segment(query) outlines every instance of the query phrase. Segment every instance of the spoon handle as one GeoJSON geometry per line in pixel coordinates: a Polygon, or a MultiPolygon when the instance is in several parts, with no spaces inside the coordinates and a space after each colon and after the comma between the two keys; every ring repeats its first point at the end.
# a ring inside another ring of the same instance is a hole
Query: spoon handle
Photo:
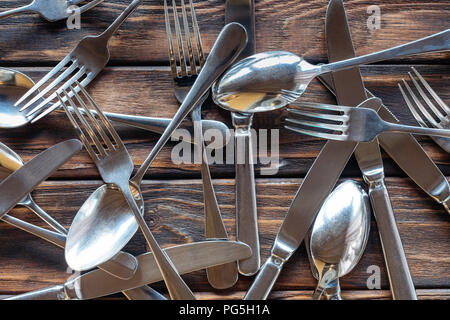
{"type": "Polygon", "coordinates": [[[223,28],[216,41],[203,67],[191,89],[169,125],[165,130],[147,158],[141,166],[132,180],[136,185],[140,184],[146,172],[154,160],[173,133],[183,120],[193,109],[206,92],[219,77],[233,62],[245,46],[247,38],[245,29],[239,23],[230,23],[223,28]]]}
{"type": "Polygon", "coordinates": [[[66,235],[67,233],[67,229],[59,223],[48,214],[31,199],[30,203],[27,203],[26,207],[36,214],[39,217],[55,230],[61,234],[66,235]]]}
{"type": "Polygon", "coordinates": [[[28,5],[14,9],[9,10],[1,12],[0,13],[0,19],[2,19],[11,16],[21,13],[27,12],[34,11],[34,3],[33,3],[28,4],[28,5]]]}
{"type": "Polygon", "coordinates": [[[357,57],[318,66],[319,72],[320,74],[347,69],[352,67],[376,62],[406,56],[426,53],[431,52],[450,50],[450,29],[431,35],[427,37],[410,42],[393,48],[357,57]]]}

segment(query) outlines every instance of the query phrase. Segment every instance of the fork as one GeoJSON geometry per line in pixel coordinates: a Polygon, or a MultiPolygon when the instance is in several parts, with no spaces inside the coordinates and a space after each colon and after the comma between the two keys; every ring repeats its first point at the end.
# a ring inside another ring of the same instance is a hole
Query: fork
{"type": "Polygon", "coordinates": [[[161,273],[168,289],[170,296],[174,299],[195,299],[193,294],[176,270],[166,253],[161,249],[145,221],[143,217],[143,213],[136,202],[130,186],[130,180],[134,167],[132,160],[126,148],[117,133],[112,126],[109,121],[83,87],[79,82],[74,82],[85,97],[84,101],[71,85],[70,89],[78,104],[83,109],[86,116],[82,115],[75,103],[66,91],[58,91],[57,96],[72,124],[77,130],[81,140],[89,154],[94,161],[102,178],[105,183],[114,184],[121,190],[137,221],[154,255],[161,273]],[[91,105],[96,112],[98,119],[91,113],[85,102],[85,101],[91,105]],[[68,107],[67,100],[79,121],[77,121],[68,107]]]}
{"type": "MultiPolygon", "coordinates": [[[[166,30],[168,39],[169,57],[171,72],[173,78],[175,95],[179,103],[182,103],[195,81],[199,72],[205,61],[204,53],[194,7],[192,0],[189,1],[194,38],[196,43],[198,56],[196,57],[193,48],[188,20],[188,16],[184,0],[181,0],[181,7],[183,24],[188,54],[186,58],[181,28],[178,16],[176,1],[172,0],[172,4],[179,63],[179,68],[177,65],[177,59],[172,40],[172,33],[167,0],[164,0],[164,7],[166,30]]],[[[205,231],[207,239],[228,239],[227,231],[222,220],[220,211],[214,191],[202,134],[201,105],[209,95],[209,91],[202,98],[199,103],[191,113],[191,117],[194,125],[194,133],[199,135],[197,143],[198,150],[201,154],[201,173],[203,185],[205,216],[205,231]]],[[[236,262],[213,267],[207,269],[207,275],[209,283],[216,289],[223,289],[231,287],[236,283],[238,276],[236,262]]]]}
{"type": "MultiPolygon", "coordinates": [[[[34,12],[40,14],[44,18],[50,22],[53,22],[61,20],[66,19],[73,14],[71,7],[80,3],[85,0],[35,0],[29,4],[22,7],[5,11],[0,13],[0,19],[4,18],[21,13],[28,12],[34,12]]],[[[78,9],[80,14],[96,6],[105,0],[91,0],[91,1],[78,9]]]]}
{"type": "Polygon", "coordinates": [[[23,111],[33,106],[32,110],[27,113],[28,117],[40,111],[39,115],[33,118],[32,123],[37,121],[59,107],[60,103],[56,98],[56,91],[63,91],[70,87],[75,81],[79,81],[84,87],[90,83],[106,65],[109,60],[110,56],[108,45],[110,39],[124,21],[144,0],[134,0],[108,28],[102,34],[95,36],[88,36],[82,39],[78,45],[55,67],[15,103],[16,107],[22,104],[20,111],[23,111]],[[45,84],[50,81],[53,77],[57,77],[39,93],[40,88],[45,84]],[[40,103],[41,98],[49,94],[45,100],[40,103]],[[57,88],[58,84],[61,87],[57,88]],[[54,103],[51,102],[56,99],[54,103]]]}
{"type": "Polygon", "coordinates": [[[295,132],[331,140],[362,142],[369,142],[376,138],[381,132],[400,132],[424,135],[435,135],[439,136],[450,137],[450,130],[426,128],[402,125],[389,122],[383,120],[378,116],[377,112],[382,103],[380,99],[376,98],[370,98],[360,104],[357,108],[345,106],[341,106],[304,102],[300,104],[293,104],[301,109],[297,109],[287,108],[289,117],[284,120],[291,125],[285,125],[285,128],[295,132]],[[370,110],[367,106],[371,106],[370,110]]]}
{"type": "MultiPolygon", "coordinates": [[[[439,110],[409,71],[408,74],[412,83],[421,97],[428,107],[424,106],[408,84],[403,78],[402,80],[403,84],[409,94],[410,98],[408,98],[408,94],[403,89],[400,83],[398,85],[402,95],[409,109],[418,123],[424,128],[429,127],[444,129],[450,129],[450,109],[431,87],[414,67],[411,67],[414,73],[423,86],[428,92],[437,104],[438,104],[440,108],[439,110]]],[[[439,137],[431,137],[436,143],[442,147],[445,151],[450,152],[450,139],[439,137]]]]}

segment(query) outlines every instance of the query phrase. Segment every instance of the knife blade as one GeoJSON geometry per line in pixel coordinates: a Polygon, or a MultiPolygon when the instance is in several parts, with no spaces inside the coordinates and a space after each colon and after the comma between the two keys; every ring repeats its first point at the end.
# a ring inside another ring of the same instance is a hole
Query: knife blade
{"type": "MultiPolygon", "coordinates": [[[[369,186],[369,195],[377,222],[383,250],[394,299],[410,300],[417,298],[396,223],[387,189],[384,182],[384,171],[382,159],[377,138],[371,142],[359,144],[355,151],[355,155],[365,181],[369,186]]],[[[329,61],[332,62],[347,59],[356,56],[352,41],[345,10],[342,0],[331,0],[327,10],[325,28],[329,61]]],[[[356,106],[367,99],[366,92],[359,68],[355,67],[347,70],[331,73],[332,81],[336,93],[336,97],[339,104],[356,106]]]]}
{"type": "MultiPolygon", "coordinates": [[[[253,115],[251,114],[231,112],[232,122],[235,132],[234,136],[235,144],[235,200],[236,222],[236,239],[249,245],[252,249],[252,257],[238,262],[238,268],[240,273],[244,275],[253,275],[259,270],[261,261],[260,256],[260,247],[258,225],[256,194],[253,160],[251,127],[253,115]]],[[[237,22],[244,26],[247,32],[248,40],[247,45],[236,60],[236,62],[255,53],[255,13],[254,0],[226,0],[226,12],[225,23],[237,22]]]]}
{"type": "MultiPolygon", "coordinates": [[[[101,270],[95,270],[70,279],[64,284],[42,289],[8,298],[7,300],[38,300],[47,299],[51,300],[72,299],[92,299],[128,290],[163,280],[152,253],[146,253],[137,257],[138,263],[138,268],[133,278],[126,280],[119,279],[101,270]]],[[[251,248],[244,243],[224,240],[212,240],[180,245],[164,249],[180,273],[183,274],[234,261],[251,256],[251,248]]]]}
{"type": "Polygon", "coordinates": [[[20,168],[7,177],[0,185],[0,218],[6,214],[22,199],[34,189],[39,184],[47,178],[67,161],[82,148],[81,142],[76,139],[72,139],[60,143],[44,151],[32,159],[20,168]]]}

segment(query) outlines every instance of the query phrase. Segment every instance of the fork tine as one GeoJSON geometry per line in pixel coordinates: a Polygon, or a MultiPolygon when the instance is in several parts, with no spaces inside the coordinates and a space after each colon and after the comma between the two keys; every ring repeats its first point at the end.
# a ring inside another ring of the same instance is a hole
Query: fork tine
{"type": "MultiPolygon", "coordinates": [[[[56,109],[60,107],[60,100],[53,104],[53,105],[46,109],[37,116],[31,120],[31,123],[34,123],[47,115],[56,109]]],[[[88,73],[88,75],[81,83],[82,86],[85,87],[94,79],[96,74],[94,73],[88,73]]],[[[79,90],[77,86],[74,90],[75,90],[76,93],[79,90]]],[[[71,92],[69,92],[68,96],[73,96],[71,92]]]]}
{"type": "Polygon", "coordinates": [[[431,87],[428,83],[414,67],[412,67],[413,72],[414,72],[423,85],[435,100],[440,106],[447,114],[447,117],[450,113],[450,109],[447,105],[437,94],[431,87]]]}
{"type": "Polygon", "coordinates": [[[295,127],[284,125],[285,128],[294,132],[303,134],[316,137],[325,139],[330,140],[339,140],[344,141],[346,140],[346,136],[344,135],[330,134],[304,129],[302,129],[295,127]]]}
{"type": "Polygon", "coordinates": [[[179,59],[181,72],[181,76],[187,76],[187,67],[186,63],[184,47],[182,39],[181,31],[177,8],[175,0],[172,0],[172,2],[174,18],[176,33],[177,43],[178,47],[179,59]]]}
{"type": "MultiPolygon", "coordinates": [[[[398,86],[405,101],[410,111],[413,115],[416,120],[419,124],[420,126],[424,127],[428,127],[425,122],[421,115],[418,113],[416,109],[413,105],[409,99],[407,95],[403,89],[400,83],[398,83],[398,86]]],[[[404,79],[401,80],[405,81],[404,79]]]]}
{"type": "MultiPolygon", "coordinates": [[[[78,72],[61,86],[61,90],[65,90],[69,88],[73,83],[74,81],[79,79],[80,78],[84,75],[87,68],[86,66],[82,66],[78,72]]],[[[39,110],[44,106],[49,103],[56,98],[56,94],[54,93],[53,93],[46,99],[25,115],[29,116],[33,114],[39,110]]]]}
{"type": "Polygon", "coordinates": [[[118,147],[123,149],[125,147],[121,139],[114,128],[113,127],[111,123],[104,114],[93,99],[88,93],[82,85],[77,81],[75,83],[78,87],[83,95],[88,99],[90,103],[94,108],[98,116],[110,134],[113,138],[115,142],[118,147]]]}
{"type": "Polygon", "coordinates": [[[164,0],[164,9],[165,19],[166,31],[168,40],[169,56],[170,64],[172,75],[174,78],[178,77],[178,73],[176,63],[175,57],[174,48],[172,40],[172,35],[170,23],[169,12],[167,2],[167,0],[164,0]]]}
{"type": "Polygon", "coordinates": [[[338,125],[325,123],[321,122],[317,122],[306,120],[292,119],[288,118],[284,120],[292,124],[305,126],[324,129],[332,131],[338,131],[345,132],[345,131],[348,127],[349,126],[343,125],[338,125]]]}
{"type": "Polygon", "coordinates": [[[59,63],[37,83],[20,98],[20,99],[13,105],[17,107],[20,104],[31,95],[35,92],[46,82],[50,79],[57,73],[66,65],[71,61],[71,59],[70,54],[67,56],[59,63]]]}
{"type": "Polygon", "coordinates": [[[439,125],[422,104],[417,97],[408,84],[403,78],[402,81],[409,94],[413,100],[415,104],[425,118],[431,125],[435,127],[439,127],[439,125]]]}
{"type": "Polygon", "coordinates": [[[182,10],[182,14],[184,27],[186,40],[188,51],[189,67],[191,76],[192,75],[197,75],[197,69],[195,63],[194,54],[191,39],[187,14],[185,5],[184,0],[181,0],[182,10]]]}
{"type": "Polygon", "coordinates": [[[198,55],[198,59],[200,64],[200,68],[202,68],[205,62],[205,57],[204,53],[198,24],[195,12],[195,9],[192,0],[189,0],[190,6],[191,15],[194,33],[194,35],[196,39],[198,55]]]}
{"type": "MultiPolygon", "coordinates": [[[[71,85],[71,89],[73,92],[74,97],[76,98],[87,116],[93,124],[97,131],[100,135],[103,141],[106,145],[110,151],[114,151],[115,149],[111,141],[104,131],[100,123],[99,122],[92,113],[78,93],[78,91],[77,93],[71,85]]],[[[97,148],[103,148],[103,146],[98,138],[94,141],[99,142],[98,145],[96,143],[97,148]]],[[[92,129],[91,125],[88,129],[92,129]]],[[[92,130],[92,133],[94,133],[94,130],[92,130]]]]}
{"type": "Polygon", "coordinates": [[[438,121],[445,121],[444,117],[443,117],[441,112],[437,109],[417,82],[413,76],[409,71],[408,74],[417,91],[418,91],[423,100],[424,100],[435,116],[436,117],[440,120],[438,121]]]}
{"type": "MultiPolygon", "coordinates": [[[[77,131],[80,138],[89,154],[94,161],[99,159],[99,156],[92,147],[89,141],[78,123],[73,116],[71,111],[66,106],[65,102],[69,102],[74,112],[80,120],[88,133],[91,133],[87,128],[89,125],[79,112],[78,107],[74,104],[73,100],[69,97],[65,90],[60,92],[65,96],[63,97],[57,92],[58,99],[60,100],[61,104],[69,119],[72,124],[77,131]]],[[[104,156],[104,152],[102,148],[98,149],[100,156],[104,156]]],[[[95,136],[89,135],[91,139],[95,139],[95,136]]]]}
{"type": "Polygon", "coordinates": [[[25,110],[26,109],[37,101],[54,88],[61,82],[77,68],[78,68],[78,64],[76,60],[75,60],[70,67],[69,67],[60,75],[50,84],[43,90],[37,95],[23,106],[20,110],[21,111],[25,110]]]}
{"type": "Polygon", "coordinates": [[[287,111],[289,113],[293,116],[295,117],[296,115],[305,116],[327,120],[333,121],[344,122],[348,121],[349,118],[347,114],[339,115],[335,115],[327,114],[312,112],[304,110],[292,109],[288,108],[287,111]]]}

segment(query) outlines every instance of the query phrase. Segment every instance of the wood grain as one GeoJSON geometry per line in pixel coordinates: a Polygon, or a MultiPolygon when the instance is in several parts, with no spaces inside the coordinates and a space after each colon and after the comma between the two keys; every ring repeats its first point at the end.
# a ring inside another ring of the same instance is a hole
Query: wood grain
{"type": "MultiPolygon", "coordinates": [[[[414,282],[417,289],[447,289],[450,282],[448,274],[450,244],[448,240],[450,225],[447,213],[419,190],[411,182],[401,178],[387,178],[387,184],[399,229],[414,282]]],[[[63,250],[1,222],[0,227],[0,258],[0,293],[19,293],[64,282],[69,275],[64,259],[63,250]]],[[[159,242],[165,247],[204,239],[204,225],[201,185],[201,180],[177,180],[175,181],[145,181],[143,189],[146,206],[146,219],[159,242]]],[[[266,258],[292,198],[302,181],[298,179],[258,179],[257,184],[257,195],[262,259],[266,258]]],[[[39,204],[65,226],[69,226],[78,209],[100,182],[78,181],[55,181],[45,183],[36,190],[34,197],[39,204]]],[[[375,222],[372,221],[371,233],[366,251],[361,261],[351,273],[341,279],[342,290],[365,290],[369,266],[379,266],[381,274],[381,289],[388,289],[388,282],[375,222]]],[[[275,286],[275,291],[294,290],[312,290],[316,283],[311,274],[304,246],[302,245],[286,266],[275,286]]],[[[214,183],[223,217],[231,238],[235,238],[233,180],[215,180],[214,183]]],[[[194,291],[212,292],[206,279],[204,270],[183,276],[194,291]]],[[[127,246],[126,250],[133,254],[139,254],[145,251],[145,241],[139,232],[127,246]]],[[[241,276],[237,284],[231,289],[214,293],[227,295],[247,290],[253,278],[241,276]]],[[[36,224],[43,225],[37,218],[23,209],[15,209],[11,214],[36,224]]],[[[153,286],[164,292],[165,288],[161,282],[153,286]]]]}
{"type": "MultiPolygon", "coordinates": [[[[0,65],[53,65],[64,57],[78,42],[83,36],[100,33],[117,17],[130,1],[124,0],[110,0],[82,15],[81,29],[67,30],[66,21],[50,23],[33,14],[13,17],[3,20],[0,24],[0,41],[2,45],[0,52],[0,65]]],[[[418,2],[413,0],[392,0],[388,3],[363,0],[345,1],[350,26],[357,51],[360,55],[402,44],[449,28],[448,16],[449,12],[449,2],[445,0],[418,2]],[[368,7],[375,4],[381,9],[381,28],[371,32],[367,26],[367,21],[370,16],[367,12],[368,7]]],[[[256,46],[258,52],[280,49],[300,54],[312,62],[324,62],[326,58],[324,35],[325,12],[329,0],[311,0],[305,1],[289,0],[281,2],[277,0],[256,0],[256,46]]],[[[145,2],[124,24],[111,41],[111,65],[144,65],[167,64],[167,43],[162,0],[150,0],[145,2]]],[[[208,53],[224,24],[225,9],[223,0],[196,1],[196,12],[205,49],[208,53]]],[[[445,62],[449,57],[448,53],[416,56],[403,61],[422,61],[445,62]]],[[[27,0],[18,1],[4,0],[0,5],[0,10],[17,7],[19,3],[26,4],[27,0]]]]}
{"type": "MultiPolygon", "coordinates": [[[[100,74],[98,79],[87,88],[99,106],[105,111],[160,117],[172,117],[179,106],[173,94],[171,79],[168,68],[156,67],[113,67],[107,69],[100,74]]],[[[276,177],[303,177],[324,144],[324,140],[293,133],[283,128],[283,118],[287,114],[282,110],[254,115],[254,129],[279,129],[279,147],[278,151],[279,161],[276,177]]],[[[77,133],[72,129],[66,115],[54,113],[35,124],[15,129],[0,129],[0,141],[13,149],[27,161],[45,149],[61,141],[75,137],[77,133]]],[[[362,70],[367,88],[383,100],[403,123],[417,125],[399,93],[397,84],[410,70],[410,66],[366,66],[362,70]]],[[[200,178],[199,166],[194,164],[174,164],[171,159],[171,153],[176,143],[169,143],[157,158],[148,173],[146,177],[167,179],[175,176],[181,178],[200,178]]],[[[160,136],[138,129],[133,129],[123,126],[117,126],[117,130],[127,146],[137,167],[142,163],[160,136]]],[[[77,177],[81,179],[100,179],[97,170],[85,151],[77,155],[52,177],[60,179],[77,177]]],[[[450,78],[450,66],[432,66],[416,65],[417,68],[445,102],[450,98],[446,85],[450,78]]],[[[425,150],[446,175],[450,174],[450,157],[428,138],[417,136],[425,150]]],[[[336,103],[331,94],[317,81],[313,81],[301,101],[308,101],[328,103],[336,103]]],[[[214,119],[224,122],[231,128],[229,112],[216,107],[210,100],[204,107],[203,118],[214,119]]],[[[211,165],[212,177],[221,178],[234,178],[234,164],[224,161],[223,164],[211,165]]],[[[269,160],[267,156],[277,157],[276,148],[270,148],[271,131],[268,131],[269,150],[274,149],[274,153],[260,158],[256,167],[256,176],[268,177],[260,169],[270,165],[261,161],[269,160]]],[[[384,156],[387,176],[404,176],[403,172],[388,157],[384,156]]],[[[38,81],[45,73],[48,68],[19,68],[38,81]]],[[[359,170],[353,158],[344,172],[344,176],[360,176],[359,170]]],[[[228,146],[223,153],[233,152],[232,146],[228,146]]]]}

